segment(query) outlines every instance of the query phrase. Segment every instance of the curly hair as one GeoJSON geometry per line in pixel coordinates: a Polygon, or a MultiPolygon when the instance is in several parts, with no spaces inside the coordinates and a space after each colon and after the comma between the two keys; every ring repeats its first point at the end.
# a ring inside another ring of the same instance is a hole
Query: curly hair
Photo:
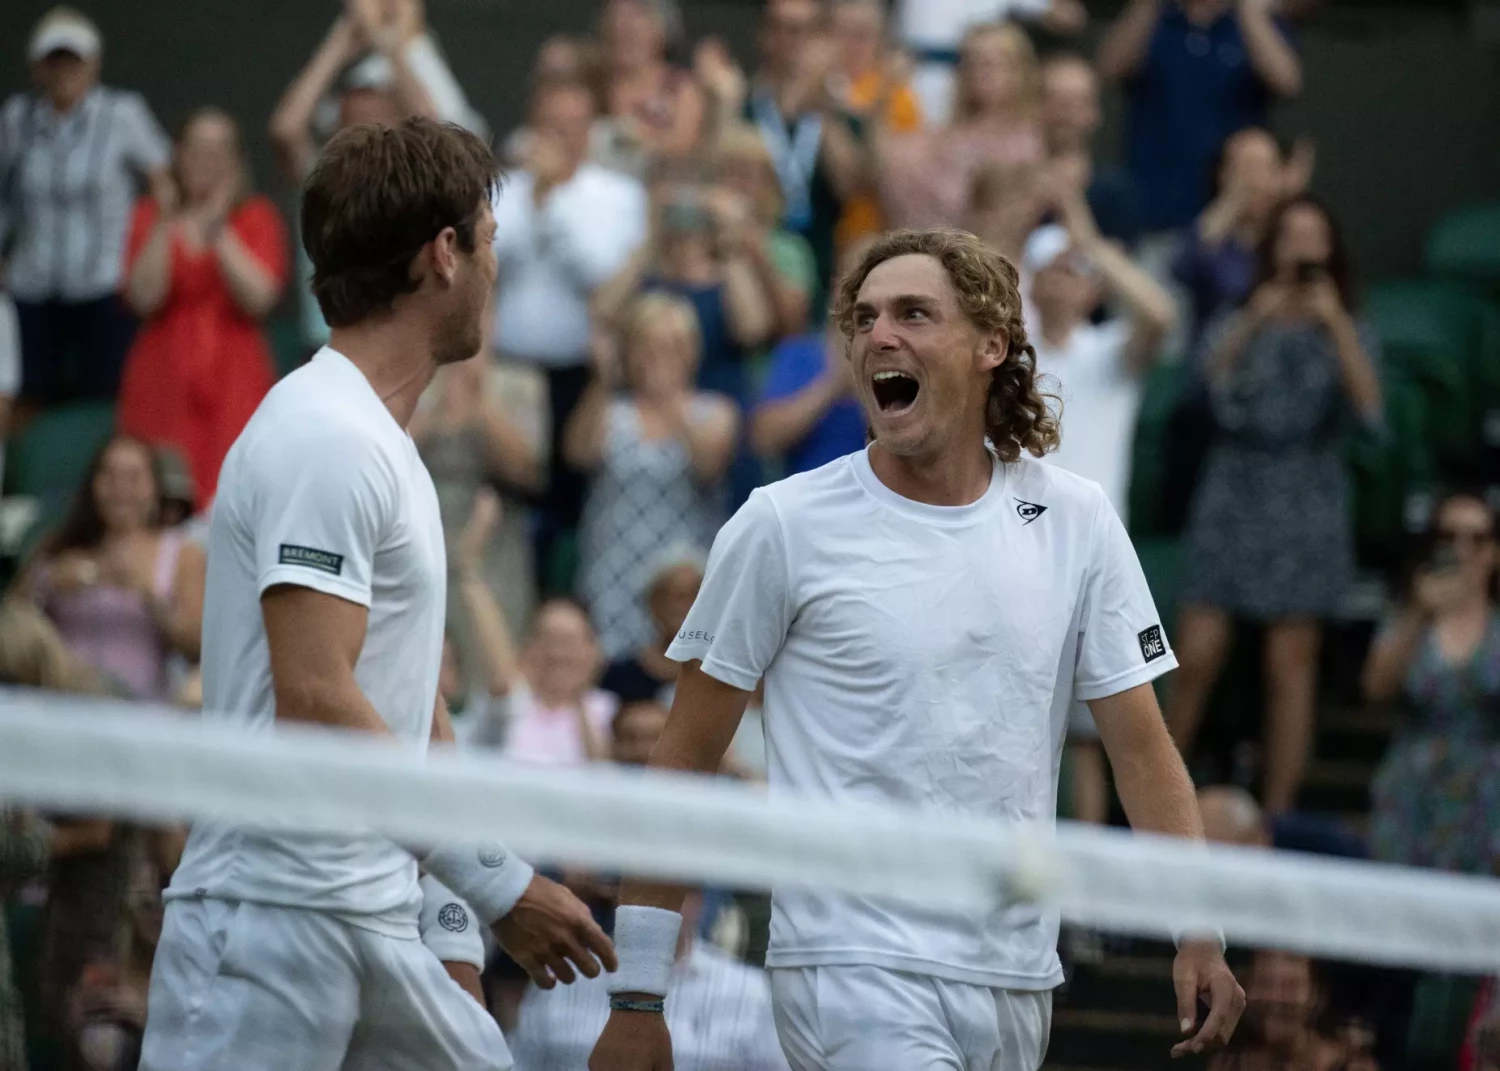
{"type": "Polygon", "coordinates": [[[1017,268],[974,235],[952,228],[897,230],[878,237],[839,282],[834,309],[834,320],[847,341],[854,333],[854,307],[867,276],[881,263],[904,255],[926,255],[940,262],[952,283],[960,308],[980,331],[1003,333],[1009,345],[1006,359],[994,372],[987,399],[985,431],[998,457],[1007,463],[1016,461],[1023,450],[1040,457],[1059,447],[1061,398],[1045,389],[1047,378],[1037,373],[1035,351],[1028,339],[1023,319],[1017,268]]]}

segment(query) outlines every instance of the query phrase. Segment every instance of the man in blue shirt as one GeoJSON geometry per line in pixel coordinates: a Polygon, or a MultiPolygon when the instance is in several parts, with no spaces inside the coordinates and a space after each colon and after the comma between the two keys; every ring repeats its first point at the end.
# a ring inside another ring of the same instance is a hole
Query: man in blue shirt
{"type": "Polygon", "coordinates": [[[1247,126],[1265,126],[1272,98],[1297,96],[1302,86],[1301,65],[1284,26],[1272,13],[1273,0],[1133,0],[1112,26],[1099,50],[1098,65],[1104,76],[1123,85],[1129,101],[1127,144],[1128,163],[1142,198],[1142,224],[1148,232],[1186,227],[1203,207],[1208,195],[1211,164],[1226,138],[1247,126]]]}
{"type": "Polygon", "coordinates": [[[831,326],[827,333],[812,333],[786,339],[774,349],[761,397],[751,417],[751,441],[758,455],[784,456],[786,475],[807,471],[862,448],[866,440],[866,424],[854,396],[849,368],[838,332],[831,326]]]}

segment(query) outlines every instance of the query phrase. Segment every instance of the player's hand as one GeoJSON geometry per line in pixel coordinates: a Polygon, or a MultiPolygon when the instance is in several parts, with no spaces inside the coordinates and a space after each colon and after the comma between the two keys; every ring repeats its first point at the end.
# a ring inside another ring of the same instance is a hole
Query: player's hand
{"type": "Polygon", "coordinates": [[[646,1012],[617,1012],[612,1012],[588,1062],[588,1071],[672,1071],[673,1065],[670,1035],[663,1015],[646,1012]]]}
{"type": "Polygon", "coordinates": [[[612,972],[619,967],[613,945],[582,902],[564,886],[537,874],[512,910],[494,925],[496,939],[541,989],[552,989],[559,982],[569,984],[576,980],[575,969],[590,978],[598,977],[602,969],[612,972]]]}
{"type": "Polygon", "coordinates": [[[482,1007],[487,1007],[479,970],[472,963],[462,962],[443,961],[443,967],[451,978],[482,1007]]]}
{"type": "Polygon", "coordinates": [[[1245,1008],[1247,998],[1226,963],[1218,942],[1184,940],[1173,963],[1173,979],[1177,1000],[1177,1009],[1182,1033],[1191,1036],[1171,1049],[1172,1058],[1201,1053],[1221,1047],[1229,1041],[1245,1008]],[[1201,995],[1210,1007],[1200,1026],[1198,1020],[1198,1004],[1201,995]]]}

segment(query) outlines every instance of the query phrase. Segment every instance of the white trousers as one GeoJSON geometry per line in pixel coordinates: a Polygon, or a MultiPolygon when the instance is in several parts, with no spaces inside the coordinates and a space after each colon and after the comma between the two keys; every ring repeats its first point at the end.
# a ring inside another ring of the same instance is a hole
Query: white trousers
{"type": "Polygon", "coordinates": [[[868,966],[805,967],[771,970],[774,1015],[779,1039],[794,1071],[1038,1071],[1045,1054],[1050,1030],[1052,993],[996,989],[868,966]]]}
{"type": "Polygon", "coordinates": [[[152,974],[140,1071],[506,1071],[513,1063],[494,1018],[460,987],[419,940],[397,938],[358,928],[318,912],[204,899],[169,902],[152,974]]]}

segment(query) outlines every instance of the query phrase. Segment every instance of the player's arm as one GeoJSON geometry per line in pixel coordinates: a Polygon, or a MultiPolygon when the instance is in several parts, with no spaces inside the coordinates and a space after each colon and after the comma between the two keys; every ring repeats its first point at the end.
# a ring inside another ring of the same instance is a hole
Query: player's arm
{"type": "Polygon", "coordinates": [[[387,736],[390,730],[355,680],[355,668],[364,640],[369,612],[365,606],[316,590],[287,583],[270,586],[261,597],[261,609],[267,637],[278,720],[309,723],[387,736]]]}
{"type": "MultiPolygon", "coordinates": [[[[785,538],[776,507],[766,490],[758,490],[721,530],[711,552],[702,588],[668,655],[683,664],[668,722],[648,764],[651,768],[708,775],[718,771],[755,686],[781,648],[794,617],[791,572],[785,538]]],[[[627,880],[622,888],[615,933],[621,968],[609,984],[613,1010],[588,1065],[592,1071],[666,1071],[671,1065],[671,1042],[661,1007],[679,936],[684,888],[670,883],[627,880]]]]}
{"type": "MultiPolygon", "coordinates": [[[[1089,704],[1123,804],[1133,829],[1202,841],[1203,831],[1191,780],[1166,728],[1150,682],[1177,664],[1163,633],[1145,577],[1123,525],[1101,493],[1096,502],[1090,565],[1084,588],[1083,626],[1074,693],[1089,704]]],[[[1226,964],[1218,937],[1208,940],[1182,940],[1173,970],[1179,1019],[1185,1039],[1173,1048],[1173,1056],[1202,1052],[1227,1042],[1244,1010],[1245,996],[1226,964]],[[1197,1006],[1200,994],[1209,1000],[1209,1012],[1200,1025],[1197,1006]]]]}

